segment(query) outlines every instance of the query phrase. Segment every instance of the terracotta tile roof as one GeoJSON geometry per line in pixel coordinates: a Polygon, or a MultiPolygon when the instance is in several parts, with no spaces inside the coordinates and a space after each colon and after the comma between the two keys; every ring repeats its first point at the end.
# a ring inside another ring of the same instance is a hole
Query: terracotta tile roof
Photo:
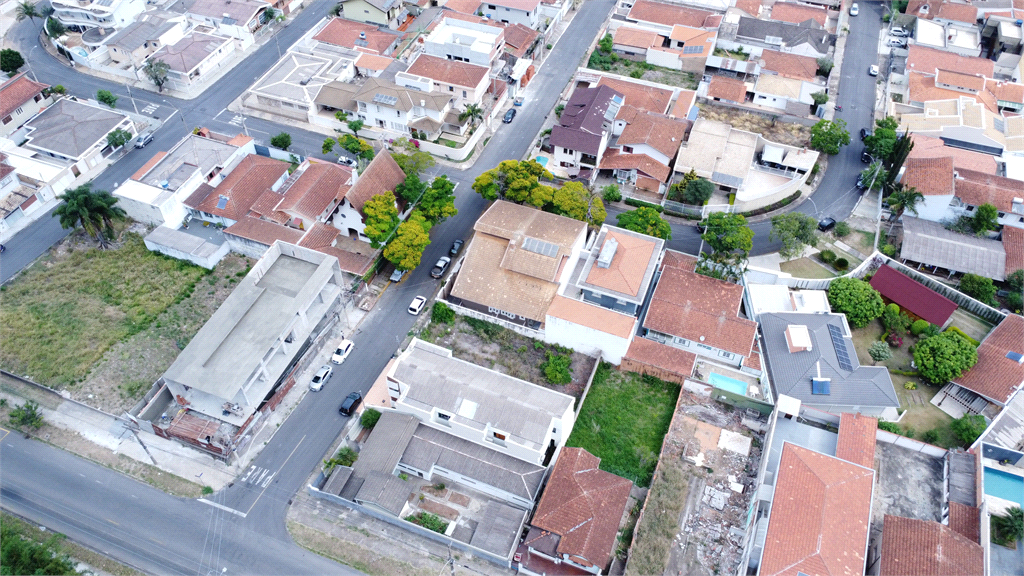
{"type": "Polygon", "coordinates": [[[994,95],[997,101],[1003,101],[1015,103],[1024,103],[1024,84],[1009,82],[1002,82],[992,79],[987,79],[985,88],[994,95]]]}
{"type": "Polygon", "coordinates": [[[12,114],[18,108],[22,106],[46,89],[49,85],[32,81],[24,72],[16,75],[6,82],[0,85],[0,119],[12,114]]]}
{"type": "Polygon", "coordinates": [[[598,86],[607,86],[623,95],[625,104],[641,109],[661,114],[665,113],[672,98],[673,94],[672,90],[658,88],[625,80],[609,78],[602,76],[598,82],[598,86]]]}
{"type": "Polygon", "coordinates": [[[770,18],[772,20],[786,22],[794,24],[800,24],[808,20],[812,20],[816,22],[823,28],[826,26],[828,18],[826,9],[823,9],[801,4],[786,2],[776,2],[772,8],[770,18]]]}
{"type": "Polygon", "coordinates": [[[757,18],[762,10],[762,0],[736,0],[735,5],[736,8],[741,10],[752,17],[757,18]]]}
{"type": "Polygon", "coordinates": [[[284,198],[284,194],[279,193],[272,190],[266,190],[253,204],[250,208],[249,216],[272,221],[279,224],[288,224],[293,217],[288,214],[277,209],[278,206],[284,198]]]}
{"type": "Polygon", "coordinates": [[[1005,404],[1013,393],[1024,381],[1024,364],[1007,357],[1008,353],[1024,354],[1024,317],[1014,314],[1010,314],[992,330],[982,342],[978,349],[978,363],[954,382],[1001,404],[1005,404]]]}
{"type": "Polygon", "coordinates": [[[976,543],[980,543],[980,509],[950,500],[949,503],[949,527],[972,542],[976,543]]]}
{"type": "Polygon", "coordinates": [[[870,279],[870,285],[874,288],[883,296],[894,302],[904,309],[937,326],[944,326],[949,317],[955,312],[958,306],[955,302],[930,289],[891,267],[882,265],[870,279]]]}
{"type": "Polygon", "coordinates": [[[388,191],[394,191],[397,186],[405,180],[405,174],[387,151],[381,151],[370,163],[349,191],[346,197],[353,207],[361,212],[365,203],[375,195],[388,191]]]}
{"type": "Polygon", "coordinates": [[[610,562],[619,526],[628,501],[633,482],[599,469],[600,459],[581,448],[565,447],[560,453],[531,522],[533,526],[560,535],[557,552],[600,568],[603,573],[610,562]]]}
{"type": "Polygon", "coordinates": [[[300,246],[306,247],[337,258],[342,270],[357,276],[363,276],[368,272],[374,258],[340,249],[333,245],[340,234],[339,230],[328,224],[317,222],[305,235],[299,243],[300,246]]]}
{"type": "Polygon", "coordinates": [[[693,27],[704,27],[710,17],[715,16],[714,13],[676,5],[656,2],[649,0],[637,0],[628,14],[629,19],[645,22],[651,22],[669,26],[673,26],[677,24],[693,27]]]}
{"type": "Polygon", "coordinates": [[[625,154],[611,148],[602,158],[599,167],[600,170],[611,169],[635,169],[657,179],[661,182],[667,182],[672,170],[668,166],[645,154],[625,154]]]}
{"type": "Polygon", "coordinates": [[[549,316],[561,319],[624,339],[628,340],[633,333],[636,321],[635,317],[616,312],[605,308],[580,301],[556,295],[552,300],[546,314],[549,316]]]}
{"type": "Polygon", "coordinates": [[[608,268],[593,265],[585,280],[589,284],[623,294],[643,297],[639,292],[643,286],[646,271],[659,244],[652,238],[639,236],[617,231],[613,228],[608,228],[605,237],[605,243],[613,239],[617,244],[614,257],[608,268]]]}
{"type": "Polygon", "coordinates": [[[633,340],[624,358],[666,370],[685,377],[691,376],[696,359],[696,354],[645,338],[637,336],[633,340]]]}
{"type": "Polygon", "coordinates": [[[227,140],[227,144],[238,147],[241,147],[254,140],[252,138],[243,134],[239,134],[227,140]]]}
{"type": "Polygon", "coordinates": [[[674,158],[690,126],[689,121],[670,118],[663,115],[650,113],[626,105],[627,111],[621,110],[617,118],[628,122],[617,140],[617,146],[646,144],[657,150],[669,158],[669,162],[674,158]]]}
{"type": "Polygon", "coordinates": [[[763,370],[761,360],[761,356],[756,339],[750,356],[745,357],[742,362],[743,366],[759,371],[763,370]]]}
{"type": "Polygon", "coordinates": [[[799,573],[824,576],[864,574],[865,554],[868,540],[873,482],[873,471],[787,442],[783,448],[759,573],[763,576],[795,576],[799,573]]]}
{"type": "Polygon", "coordinates": [[[474,88],[487,78],[490,70],[489,68],[468,63],[444,59],[424,54],[420,55],[408,69],[407,73],[427,77],[438,82],[470,88],[474,88]]]}
{"type": "Polygon", "coordinates": [[[945,157],[921,158],[908,158],[905,162],[906,170],[903,176],[902,182],[905,187],[914,187],[919,192],[926,196],[935,195],[952,195],[954,190],[953,176],[954,170],[952,157],[944,156],[945,157]]]}
{"type": "Polygon", "coordinates": [[[694,271],[698,260],[697,257],[670,249],[666,249],[662,259],[661,268],[670,267],[678,268],[685,271],[690,272],[694,271]]]}
{"type": "Polygon", "coordinates": [[[615,44],[646,49],[652,47],[661,47],[663,36],[653,31],[625,26],[621,26],[614,32],[613,42],[615,44]]]}
{"type": "Polygon", "coordinates": [[[307,221],[307,227],[329,208],[334,206],[340,192],[350,184],[352,176],[351,171],[336,164],[317,160],[310,160],[310,164],[286,192],[276,210],[291,212],[307,221]]]}
{"type": "Polygon", "coordinates": [[[708,96],[710,98],[742,103],[746,100],[746,94],[747,90],[744,82],[736,78],[714,75],[711,80],[708,87],[708,96]]]}
{"type": "Polygon", "coordinates": [[[670,117],[684,119],[688,118],[689,113],[695,104],[696,102],[696,92],[688,90],[681,90],[669,114],[670,117]]]}
{"type": "Polygon", "coordinates": [[[474,224],[474,230],[504,239],[508,241],[513,240],[521,244],[522,237],[530,237],[554,244],[559,247],[558,256],[568,256],[574,245],[586,229],[586,224],[576,220],[542,211],[527,205],[521,205],[503,201],[495,201],[474,224]]]}
{"type": "Polygon", "coordinates": [[[883,522],[881,561],[879,571],[879,576],[980,576],[984,574],[984,552],[981,546],[938,522],[885,515],[883,522]]]}
{"type": "Polygon", "coordinates": [[[215,189],[211,194],[207,195],[199,205],[194,207],[200,211],[238,221],[248,213],[254,202],[280,178],[289,169],[289,163],[257,155],[252,154],[245,157],[215,189]],[[221,195],[228,198],[225,208],[218,208],[221,195]]]}
{"type": "Polygon", "coordinates": [[[367,53],[363,53],[355,60],[355,66],[361,68],[369,70],[380,71],[386,70],[395,60],[391,58],[367,53]]]}
{"type": "Polygon", "coordinates": [[[314,40],[334,45],[383,55],[400,39],[400,35],[384,32],[375,26],[341,18],[333,18],[322,30],[313,37],[314,40]],[[360,33],[365,34],[364,43],[360,41],[360,33]]]}
{"type": "Polygon", "coordinates": [[[994,62],[985,58],[964,56],[940,50],[917,45],[910,45],[907,61],[907,70],[934,75],[937,69],[941,69],[968,74],[979,74],[989,78],[994,77],[994,62]]]}
{"type": "Polygon", "coordinates": [[[815,80],[817,76],[817,59],[792,53],[785,53],[767,49],[762,52],[761,59],[763,60],[762,69],[774,72],[785,77],[811,81],[815,80]]]}
{"type": "Polygon", "coordinates": [[[977,7],[967,4],[956,3],[947,1],[940,4],[934,18],[937,18],[967,23],[973,25],[977,23],[978,13],[977,7]]]}
{"type": "Polygon", "coordinates": [[[161,151],[158,152],[137,171],[131,176],[131,180],[141,181],[144,176],[148,172],[168,154],[169,152],[161,151]]]}
{"type": "Polygon", "coordinates": [[[224,230],[225,234],[233,235],[269,246],[277,240],[297,245],[304,235],[302,231],[275,223],[248,216],[244,216],[235,223],[224,230]]]}
{"type": "Polygon", "coordinates": [[[998,112],[997,100],[993,94],[986,90],[975,93],[967,93],[953,89],[945,88],[936,85],[936,76],[913,72],[908,75],[908,93],[911,102],[926,102],[957,99],[961,98],[972,99],[981,104],[991,112],[998,112]]]}
{"type": "Polygon", "coordinates": [[[908,156],[908,160],[912,158],[928,158],[951,157],[955,168],[959,169],[964,168],[972,169],[996,175],[998,168],[993,156],[958,148],[945,146],[944,142],[938,138],[911,133],[911,138],[914,144],[908,156]]]}
{"type": "Polygon", "coordinates": [[[449,0],[444,4],[444,8],[453,11],[465,14],[474,15],[477,13],[482,2],[478,0],[449,0]]]}
{"type": "Polygon", "coordinates": [[[541,33],[521,24],[517,23],[506,27],[504,32],[505,38],[505,50],[510,53],[518,57],[523,57],[530,47],[541,33]]]}
{"type": "Polygon", "coordinates": [[[984,77],[973,74],[969,74],[941,69],[936,72],[936,84],[943,84],[973,91],[978,92],[985,88],[986,81],[984,77]]]}
{"type": "Polygon", "coordinates": [[[844,413],[840,417],[840,422],[836,452],[836,457],[865,467],[873,469],[876,441],[877,419],[857,413],[844,413]]]}
{"type": "Polygon", "coordinates": [[[1002,240],[1004,248],[1006,252],[1006,261],[1005,270],[1007,276],[1017,270],[1024,269],[1024,229],[1018,228],[1011,226],[1004,226],[1002,233],[1002,240]]]}
{"type": "Polygon", "coordinates": [[[656,193],[660,193],[662,186],[666,183],[656,179],[641,175],[638,174],[635,185],[637,189],[645,190],[656,193]]]}
{"type": "Polygon", "coordinates": [[[672,267],[666,267],[654,292],[643,327],[662,333],[681,337],[744,356],[749,355],[757,331],[757,323],[738,316],[743,290],[741,286],[672,267]]]}
{"type": "Polygon", "coordinates": [[[994,205],[998,210],[1005,212],[1012,211],[1013,198],[1024,198],[1024,182],[1012,179],[967,169],[959,169],[957,172],[958,176],[954,182],[956,196],[969,205],[979,206],[986,203],[994,205]]]}

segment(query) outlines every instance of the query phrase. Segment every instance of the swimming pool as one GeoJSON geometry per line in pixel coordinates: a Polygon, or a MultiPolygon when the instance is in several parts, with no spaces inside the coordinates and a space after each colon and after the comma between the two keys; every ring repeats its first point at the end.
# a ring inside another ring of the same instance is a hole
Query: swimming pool
{"type": "Polygon", "coordinates": [[[742,396],[746,396],[747,390],[747,384],[741,381],[715,373],[710,373],[708,379],[709,383],[718,388],[742,396]]]}
{"type": "Polygon", "coordinates": [[[1019,476],[988,467],[984,467],[984,486],[986,494],[1016,503],[1024,507],[1024,477],[1019,476]]]}
{"type": "Polygon", "coordinates": [[[548,162],[549,159],[546,157],[537,156],[535,159],[537,163],[538,163],[545,167],[548,162]]]}

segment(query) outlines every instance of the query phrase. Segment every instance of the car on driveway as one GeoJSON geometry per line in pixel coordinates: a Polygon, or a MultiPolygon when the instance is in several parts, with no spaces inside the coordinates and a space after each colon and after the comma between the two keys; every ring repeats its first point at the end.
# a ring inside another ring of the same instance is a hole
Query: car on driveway
{"type": "Polygon", "coordinates": [[[870,76],[877,76],[879,73],[879,66],[877,65],[871,65],[868,72],[870,76]]]}
{"type": "Polygon", "coordinates": [[[424,307],[426,302],[426,298],[422,296],[416,296],[411,303],[408,308],[408,312],[413,315],[419,315],[424,307]]]}
{"type": "Polygon", "coordinates": [[[431,277],[436,278],[441,278],[447,270],[450,264],[451,260],[449,257],[445,256],[445,257],[440,258],[432,269],[430,273],[431,277]]]}
{"type": "Polygon", "coordinates": [[[351,392],[345,399],[339,408],[339,413],[344,416],[351,416],[354,410],[358,407],[362,399],[360,392],[351,392]]]}
{"type": "Polygon", "coordinates": [[[450,250],[449,255],[453,257],[457,256],[461,249],[464,243],[463,239],[456,239],[453,244],[450,250]]]}
{"type": "Polygon", "coordinates": [[[348,339],[344,339],[338,346],[331,359],[331,362],[335,364],[342,364],[354,348],[354,343],[348,339]]]}
{"type": "Polygon", "coordinates": [[[849,12],[851,17],[852,16],[857,16],[859,13],[859,8],[857,3],[853,3],[850,8],[849,12]]]}
{"type": "Polygon", "coordinates": [[[910,35],[907,30],[899,26],[895,26],[890,31],[890,35],[897,37],[906,37],[910,35]]]}
{"type": "Polygon", "coordinates": [[[507,124],[511,123],[516,115],[516,109],[512,108],[507,111],[503,118],[503,123],[507,124]]]}
{"type": "Polygon", "coordinates": [[[866,139],[868,137],[872,136],[872,131],[866,128],[861,128],[860,133],[860,137],[862,141],[866,139]]]}
{"type": "Polygon", "coordinates": [[[819,221],[818,225],[818,229],[823,232],[827,232],[836,226],[836,222],[832,217],[827,217],[819,221]]]}
{"type": "Polygon", "coordinates": [[[323,365],[316,373],[313,377],[310,384],[310,390],[315,391],[320,391],[328,380],[329,381],[333,374],[333,369],[329,366],[323,365]]]}
{"type": "Polygon", "coordinates": [[[902,38],[890,38],[886,43],[887,47],[900,48],[907,48],[907,41],[902,38]]]}

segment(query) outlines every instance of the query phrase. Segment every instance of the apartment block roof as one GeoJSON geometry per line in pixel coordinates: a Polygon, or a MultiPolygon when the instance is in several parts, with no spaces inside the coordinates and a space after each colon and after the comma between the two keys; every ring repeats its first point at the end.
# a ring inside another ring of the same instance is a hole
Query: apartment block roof
{"type": "Polygon", "coordinates": [[[78,158],[101,140],[105,141],[106,135],[128,118],[125,114],[67,98],[62,98],[25,124],[30,130],[28,137],[28,145],[57,153],[70,158],[78,158]]]}
{"type": "Polygon", "coordinates": [[[606,86],[621,94],[626,105],[660,114],[665,113],[673,96],[673,91],[626,80],[602,76],[598,82],[598,86],[606,86]]]}
{"type": "MultiPolygon", "coordinates": [[[[763,62],[761,65],[762,71],[766,70],[786,77],[809,81],[814,81],[817,77],[817,60],[813,58],[796,54],[765,49],[760,57],[763,62]]],[[[776,3],[776,8],[780,5],[776,3]]]]}
{"type": "Polygon", "coordinates": [[[252,154],[244,157],[225,179],[213,189],[205,185],[207,194],[203,195],[204,185],[185,201],[186,205],[203,212],[237,221],[247,215],[253,205],[264,192],[270,189],[288,171],[289,163],[271,158],[252,154]]]}
{"type": "Polygon", "coordinates": [[[616,108],[621,105],[623,98],[622,94],[606,86],[598,86],[593,88],[578,88],[574,90],[551,133],[550,140],[551,145],[579,151],[596,156],[600,153],[601,144],[604,134],[617,113],[616,108]]]}
{"type": "Polygon", "coordinates": [[[556,553],[597,566],[604,571],[611,559],[619,526],[629,498],[633,482],[599,469],[600,459],[582,448],[565,447],[561,451],[530,524],[560,536],[556,553]]]}
{"type": "Polygon", "coordinates": [[[388,151],[381,151],[369,164],[352,187],[345,196],[353,207],[361,212],[365,203],[373,197],[386,191],[392,191],[405,180],[405,174],[388,151]]]}
{"type": "Polygon", "coordinates": [[[743,290],[742,286],[675,268],[668,267],[664,269],[652,297],[644,323],[644,328],[698,342],[745,357],[749,355],[757,330],[757,323],[739,316],[743,290]]]}
{"type": "Polygon", "coordinates": [[[883,520],[880,576],[981,576],[985,573],[983,548],[950,528],[937,522],[885,515],[883,520]]]}
{"type": "Polygon", "coordinates": [[[844,318],[842,314],[827,314],[782,312],[778,313],[762,313],[758,317],[763,338],[763,349],[772,383],[778,393],[799,399],[805,404],[820,405],[881,407],[899,407],[899,400],[886,367],[861,366],[844,318]],[[811,347],[791,352],[787,340],[787,330],[792,326],[805,327],[811,347]],[[826,381],[826,386],[816,386],[814,380],[826,381]]]}
{"type": "Polygon", "coordinates": [[[1013,394],[1024,382],[1024,363],[1021,359],[1024,354],[1024,317],[1016,314],[1008,314],[986,337],[978,348],[978,363],[954,382],[1000,404],[1005,405],[1013,394]]]}
{"type": "Polygon", "coordinates": [[[929,322],[941,327],[945,325],[948,320],[958,307],[956,303],[887,265],[881,265],[871,279],[869,283],[885,297],[907,310],[929,322]]]}
{"type": "Polygon", "coordinates": [[[489,75],[490,69],[486,67],[437,57],[421,53],[406,72],[410,74],[426,77],[441,83],[470,88],[475,88],[489,75]]]}
{"type": "Polygon", "coordinates": [[[630,360],[664,369],[685,376],[691,375],[696,359],[696,354],[675,347],[660,343],[643,337],[638,336],[633,339],[625,356],[624,360],[630,360]]]}
{"type": "Polygon", "coordinates": [[[15,75],[0,85],[0,118],[4,118],[49,87],[49,85],[33,81],[28,77],[26,71],[15,75]]]}
{"type": "Polygon", "coordinates": [[[864,572],[869,532],[874,471],[821,453],[786,442],[783,447],[759,573],[763,576],[810,574],[834,576],[860,574],[864,572]]]}
{"type": "Polygon", "coordinates": [[[836,457],[862,466],[873,470],[875,452],[877,423],[877,419],[857,413],[841,413],[836,452],[836,457]]]}
{"type": "Polygon", "coordinates": [[[901,247],[900,258],[956,271],[973,273],[1000,281],[1005,279],[1006,252],[1001,242],[957,233],[945,229],[941,224],[904,215],[904,241],[901,247]]]}
{"type": "Polygon", "coordinates": [[[826,26],[828,19],[827,11],[823,8],[814,7],[804,4],[800,4],[793,2],[777,2],[772,6],[770,19],[795,24],[800,24],[809,20],[813,21],[823,28],[826,26]]]}
{"type": "Polygon", "coordinates": [[[682,6],[675,4],[660,3],[649,0],[637,0],[629,11],[628,18],[636,21],[657,23],[667,26],[681,25],[700,28],[705,27],[717,27],[718,17],[715,13],[682,6]]]}
{"type": "Polygon", "coordinates": [[[909,53],[907,59],[907,70],[931,75],[935,75],[939,69],[971,75],[980,74],[987,78],[994,78],[994,62],[985,58],[965,56],[954,53],[918,45],[911,45],[908,49],[909,53]]]}
{"type": "Polygon", "coordinates": [[[611,295],[619,299],[639,304],[644,300],[661,256],[664,240],[606,224],[602,226],[591,250],[587,255],[585,264],[577,284],[581,288],[611,295]],[[599,265],[599,259],[606,246],[613,253],[610,263],[606,266],[599,265]]]}
{"type": "Polygon", "coordinates": [[[376,26],[340,18],[332,18],[324,28],[313,37],[314,40],[334,45],[382,55],[400,41],[402,35],[380,29],[376,26]]]}

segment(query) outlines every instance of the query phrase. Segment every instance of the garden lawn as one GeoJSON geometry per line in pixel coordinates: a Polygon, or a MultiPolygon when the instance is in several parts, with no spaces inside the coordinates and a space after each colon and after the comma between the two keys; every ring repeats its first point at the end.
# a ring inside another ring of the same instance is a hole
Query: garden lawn
{"type": "Polygon", "coordinates": [[[870,255],[875,249],[874,233],[857,230],[852,230],[852,232],[844,238],[838,239],[841,241],[861,252],[863,254],[870,255]]]}
{"type": "Polygon", "coordinates": [[[202,268],[149,251],[140,236],[128,233],[124,242],[119,248],[107,250],[72,248],[61,253],[52,251],[45,258],[28,269],[3,290],[0,312],[0,367],[54,388],[69,385],[84,379],[94,365],[112,345],[145,329],[167,308],[191,294],[197,280],[207,273],[202,268]]]}
{"type": "Polygon", "coordinates": [[[640,487],[649,486],[658,458],[664,437],[671,421],[680,389],[679,385],[665,382],[652,377],[612,370],[609,364],[603,363],[598,369],[566,445],[583,448],[602,459],[599,468],[631,480],[640,487]]]}
{"type": "Polygon", "coordinates": [[[804,257],[781,263],[780,266],[781,271],[789,273],[798,278],[832,278],[836,275],[818,263],[807,257],[804,257]]]}

